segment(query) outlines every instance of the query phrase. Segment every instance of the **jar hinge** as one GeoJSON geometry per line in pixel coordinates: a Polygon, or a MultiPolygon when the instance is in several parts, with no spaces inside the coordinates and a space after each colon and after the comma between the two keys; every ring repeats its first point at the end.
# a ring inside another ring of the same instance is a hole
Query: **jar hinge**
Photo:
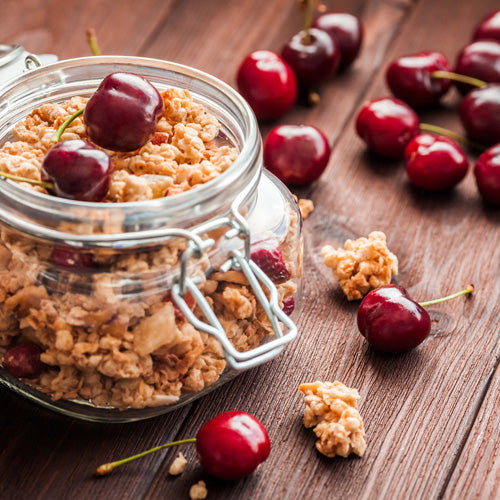
{"type": "Polygon", "coordinates": [[[179,280],[172,286],[172,297],[175,302],[188,321],[197,329],[213,335],[221,344],[225,352],[226,359],[231,367],[242,370],[256,366],[270,360],[282,351],[284,346],[295,338],[297,334],[297,328],[294,322],[280,309],[278,301],[278,292],[275,285],[269,278],[250,258],[250,230],[247,222],[240,212],[240,208],[243,197],[241,196],[234,201],[231,209],[233,217],[225,217],[211,221],[196,228],[193,237],[189,239],[187,247],[181,258],[181,269],[179,280]],[[228,239],[238,237],[244,240],[244,253],[236,249],[231,250],[229,259],[220,267],[220,271],[225,272],[232,269],[242,271],[246,277],[257,299],[263,308],[270,321],[275,337],[274,339],[248,351],[242,352],[237,351],[231,343],[216,315],[196,285],[199,280],[188,277],[188,262],[191,257],[200,258],[204,252],[215,243],[213,239],[203,240],[199,235],[224,226],[231,226],[224,236],[228,239]],[[208,321],[202,321],[196,317],[191,309],[183,298],[188,290],[208,321]],[[263,287],[269,291],[269,300],[264,292],[263,287]],[[283,332],[282,325],[286,328],[287,332],[283,332]]]}

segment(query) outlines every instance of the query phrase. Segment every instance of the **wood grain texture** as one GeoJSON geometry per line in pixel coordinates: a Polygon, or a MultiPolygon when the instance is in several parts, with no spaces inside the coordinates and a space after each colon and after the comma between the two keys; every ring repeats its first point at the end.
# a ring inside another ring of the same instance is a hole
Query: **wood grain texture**
{"type": "MultiPolygon", "coordinates": [[[[24,498],[37,499],[141,499],[188,498],[189,487],[201,478],[207,482],[210,498],[243,499],[349,498],[358,499],[428,499],[497,498],[500,490],[499,425],[499,399],[500,317],[500,213],[481,204],[472,175],[451,193],[428,195],[409,187],[401,163],[382,161],[367,155],[353,128],[355,113],[364,100],[388,94],[384,81],[384,68],[394,57],[426,49],[440,50],[453,60],[459,48],[468,43],[474,24],[485,14],[499,6],[494,0],[463,2],[452,0],[387,1],[379,0],[333,0],[325,3],[333,10],[353,12],[362,18],[366,31],[364,49],[352,69],[324,86],[321,105],[311,109],[298,105],[278,123],[312,123],[325,131],[335,148],[328,168],[317,184],[295,192],[313,199],[317,209],[304,224],[305,244],[304,298],[298,319],[300,338],[277,359],[243,374],[210,395],[174,413],[142,423],[119,425],[88,424],[57,416],[0,389],[0,499],[24,498]],[[356,303],[348,303],[321,260],[320,249],[325,244],[342,245],[346,238],[363,236],[376,229],[383,230],[400,261],[398,281],[419,301],[456,291],[472,281],[476,286],[475,296],[429,308],[434,323],[430,338],[417,350],[400,356],[382,356],[369,349],[355,326],[356,303]],[[273,445],[271,456],[252,476],[240,482],[223,482],[209,478],[197,464],[194,446],[182,449],[190,463],[181,478],[168,477],[168,468],[178,450],[164,450],[97,480],[92,473],[97,465],[173,439],[194,436],[203,422],[221,412],[236,409],[251,412],[267,425],[273,445]],[[360,390],[368,444],[364,458],[328,459],[315,452],[313,432],[302,426],[303,403],[298,384],[316,380],[339,380],[360,390]]],[[[233,85],[237,68],[244,55],[258,48],[278,49],[301,27],[301,17],[293,1],[141,0],[139,16],[134,1],[7,1],[6,14],[0,22],[4,42],[20,42],[34,52],[53,52],[64,58],[88,54],[84,36],[85,28],[96,28],[103,52],[165,58],[204,69],[233,85]]],[[[460,131],[456,112],[459,96],[453,91],[440,108],[422,114],[422,119],[460,131]]],[[[264,134],[276,123],[261,126],[264,134]]]]}

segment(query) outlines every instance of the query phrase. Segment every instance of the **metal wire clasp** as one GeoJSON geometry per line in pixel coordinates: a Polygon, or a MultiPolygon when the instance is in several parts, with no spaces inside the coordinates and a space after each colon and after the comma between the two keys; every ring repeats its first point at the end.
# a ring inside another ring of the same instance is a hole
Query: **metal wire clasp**
{"type": "Polygon", "coordinates": [[[241,214],[240,207],[244,197],[240,196],[233,203],[231,209],[231,217],[224,217],[211,221],[197,228],[181,258],[181,270],[178,282],[173,285],[171,292],[173,299],[188,321],[197,329],[212,335],[220,342],[224,350],[226,359],[230,366],[240,370],[254,367],[271,359],[281,352],[286,344],[293,340],[297,334],[297,328],[294,322],[280,309],[278,301],[278,292],[275,285],[268,277],[250,258],[250,229],[246,220],[241,214]],[[228,259],[220,268],[223,273],[231,269],[243,271],[255,295],[269,318],[275,338],[257,347],[245,352],[238,352],[231,343],[225,331],[214,312],[196,285],[198,280],[188,277],[188,260],[193,257],[201,257],[206,249],[210,248],[215,242],[211,239],[202,239],[199,235],[226,226],[231,227],[225,234],[226,239],[238,237],[244,241],[243,252],[236,249],[231,250],[228,259]],[[189,291],[206,318],[206,322],[197,318],[183,297],[189,291]],[[268,289],[269,299],[263,289],[268,289]],[[288,330],[284,334],[283,325],[288,330]]]}

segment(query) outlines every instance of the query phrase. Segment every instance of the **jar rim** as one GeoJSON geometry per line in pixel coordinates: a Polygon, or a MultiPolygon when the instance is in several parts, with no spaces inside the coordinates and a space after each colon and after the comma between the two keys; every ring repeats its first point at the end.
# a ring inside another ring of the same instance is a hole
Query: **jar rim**
{"type": "MultiPolygon", "coordinates": [[[[164,218],[199,205],[238,186],[242,189],[257,183],[260,175],[260,168],[250,168],[258,164],[261,150],[261,141],[257,121],[249,105],[237,91],[225,82],[203,71],[182,64],[144,57],[114,56],[92,56],[59,61],[34,69],[15,78],[3,87],[0,96],[0,126],[17,104],[26,100],[30,87],[38,85],[47,87],[47,77],[56,75],[56,83],[61,84],[65,72],[84,68],[88,81],[103,78],[91,74],[93,69],[101,71],[108,66],[111,70],[107,74],[118,71],[128,71],[133,72],[142,69],[160,77],[164,74],[177,75],[187,81],[201,85],[226,102],[226,112],[231,106],[231,112],[241,125],[243,136],[242,146],[238,151],[238,156],[228,168],[214,179],[178,194],[151,200],[111,203],[77,201],[40,193],[18,186],[16,182],[3,179],[0,183],[0,198],[6,198],[13,204],[19,207],[23,205],[49,212],[60,211],[67,213],[73,209],[92,211],[94,217],[97,210],[104,215],[121,211],[129,213],[136,212],[161,212],[164,218]]],[[[0,220],[5,219],[4,214],[0,213],[0,220]]]]}

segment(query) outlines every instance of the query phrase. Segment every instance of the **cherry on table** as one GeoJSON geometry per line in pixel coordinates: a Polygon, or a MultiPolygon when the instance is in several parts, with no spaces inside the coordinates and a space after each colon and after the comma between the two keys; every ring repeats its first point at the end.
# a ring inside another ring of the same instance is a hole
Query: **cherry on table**
{"type": "Polygon", "coordinates": [[[448,91],[452,84],[450,80],[441,78],[438,79],[431,76],[434,71],[443,71],[450,72],[452,68],[450,63],[445,56],[437,52],[427,51],[401,57],[393,61],[388,67],[385,75],[387,84],[394,96],[404,101],[412,107],[424,107],[437,103],[444,94],[448,91]]]}
{"type": "Polygon", "coordinates": [[[478,159],[474,168],[474,173],[478,189],[484,200],[492,204],[500,206],[500,144],[497,144],[482,154],[478,159]]]}
{"type": "Polygon", "coordinates": [[[500,10],[496,10],[487,15],[479,24],[476,28],[473,35],[473,41],[484,40],[488,39],[500,41],[500,10]]]}
{"type": "MultiPolygon", "coordinates": [[[[455,66],[455,73],[469,76],[488,83],[500,82],[500,42],[493,40],[481,40],[470,44],[463,48],[459,54],[455,66]]],[[[475,88],[470,85],[460,82],[454,82],[457,88],[463,95],[475,88]]]]}
{"type": "Polygon", "coordinates": [[[201,427],[197,434],[196,445],[199,460],[204,469],[213,476],[221,479],[232,480],[242,479],[252,473],[260,463],[264,462],[268,458],[271,448],[270,441],[265,427],[254,417],[246,413],[237,411],[223,413],[208,421],[201,427]]]}
{"type": "Polygon", "coordinates": [[[242,62],[237,73],[237,84],[239,91],[248,102],[259,120],[272,120],[281,117],[292,107],[296,100],[298,91],[296,78],[292,69],[280,55],[268,50],[258,50],[248,55],[242,62]]]}
{"type": "Polygon", "coordinates": [[[361,333],[373,348],[379,351],[389,353],[399,353],[408,351],[416,347],[426,339],[430,332],[431,324],[430,316],[423,307],[446,301],[473,292],[474,288],[471,284],[465,289],[446,297],[426,302],[418,303],[412,299],[403,287],[396,285],[385,285],[369,292],[362,301],[357,314],[357,325],[361,333]]]}
{"type": "Polygon", "coordinates": [[[163,114],[164,104],[160,94],[152,84],[139,75],[131,73],[113,73],[104,78],[96,91],[86,104],[84,118],[87,134],[94,143],[103,148],[115,151],[124,152],[133,151],[142,147],[150,140],[155,131],[157,123],[163,114]]]}
{"type": "Polygon", "coordinates": [[[409,106],[399,99],[386,97],[367,102],[361,109],[356,118],[356,130],[360,138],[364,140],[370,150],[380,155],[388,158],[399,159],[403,157],[405,149],[410,140],[420,133],[418,116],[409,106]]]}
{"type": "Polygon", "coordinates": [[[359,19],[355,16],[348,13],[330,12],[322,15],[313,21],[312,26],[328,33],[332,39],[336,41],[340,49],[340,69],[342,70],[351,65],[358,55],[363,39],[363,27],[359,19]]]}
{"type": "Polygon", "coordinates": [[[269,437],[265,428],[259,420],[247,413],[235,411],[220,414],[206,422],[199,430],[196,437],[167,443],[130,457],[98,466],[97,475],[106,475],[117,467],[147,455],[172,446],[196,443],[199,461],[208,473],[219,479],[233,480],[242,479],[250,474],[263,462],[268,458],[271,447],[269,437]]]}
{"type": "Polygon", "coordinates": [[[493,83],[480,88],[476,88],[467,94],[462,101],[459,108],[459,115],[461,122],[470,138],[474,141],[487,146],[493,145],[500,142],[500,84],[493,83]]]}
{"type": "Polygon", "coordinates": [[[408,179],[416,186],[428,190],[439,190],[450,189],[461,181],[465,176],[468,170],[468,160],[458,144],[450,138],[428,134],[420,134],[412,139],[406,148],[404,157],[408,179]]]}
{"type": "Polygon", "coordinates": [[[264,142],[264,166],[286,184],[301,185],[306,185],[318,179],[325,169],[330,158],[331,150],[328,140],[318,128],[307,125],[281,125],[271,130],[264,142]]]}
{"type": "Polygon", "coordinates": [[[305,88],[315,88],[335,74],[339,66],[340,58],[340,52],[338,43],[322,30],[312,28],[306,31],[302,31],[293,36],[291,40],[286,44],[282,50],[282,57],[290,66],[293,70],[297,78],[298,83],[305,88]]]}
{"type": "Polygon", "coordinates": [[[105,152],[95,147],[87,141],[79,140],[69,140],[58,143],[49,150],[42,163],[42,178],[52,182],[54,186],[53,191],[58,196],[76,200],[98,202],[104,198],[109,188],[112,169],[111,159],[105,152]]]}
{"type": "Polygon", "coordinates": [[[37,344],[31,343],[27,343],[10,348],[5,353],[2,364],[4,369],[13,376],[17,378],[33,378],[40,374],[43,368],[43,364],[40,358],[42,350],[37,344]]]}

